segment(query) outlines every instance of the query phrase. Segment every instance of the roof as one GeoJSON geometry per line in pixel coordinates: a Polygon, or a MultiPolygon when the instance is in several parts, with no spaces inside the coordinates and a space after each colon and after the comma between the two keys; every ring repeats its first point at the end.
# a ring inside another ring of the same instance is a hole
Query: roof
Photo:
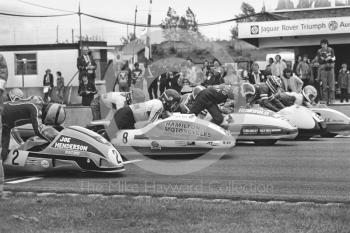
{"type": "MultiPolygon", "coordinates": [[[[75,49],[79,49],[79,42],[75,43],[67,43],[47,44],[32,44],[12,45],[0,45],[0,51],[22,51],[43,50],[60,50],[75,49]]],[[[92,48],[103,49],[111,49],[107,46],[107,42],[103,41],[84,41],[83,40],[82,45],[86,45],[92,48]]]]}

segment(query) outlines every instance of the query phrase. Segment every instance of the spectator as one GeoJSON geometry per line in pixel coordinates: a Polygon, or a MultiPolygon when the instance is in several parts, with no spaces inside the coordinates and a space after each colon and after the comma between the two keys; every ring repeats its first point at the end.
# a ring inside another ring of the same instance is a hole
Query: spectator
{"type": "Polygon", "coordinates": [[[87,73],[83,71],[82,74],[82,78],[81,83],[79,86],[78,92],[79,94],[82,98],[82,105],[85,106],[90,106],[95,94],[97,93],[95,85],[91,82],[89,82],[88,75],[87,73]]]}
{"type": "Polygon", "coordinates": [[[181,91],[182,87],[180,86],[178,81],[180,76],[180,73],[176,72],[168,72],[168,76],[169,75],[167,79],[168,81],[168,85],[169,89],[173,89],[177,91],[179,94],[181,91]]]}
{"type": "Polygon", "coordinates": [[[317,95],[315,101],[315,103],[318,103],[321,98],[322,100],[322,92],[321,88],[320,83],[317,77],[318,77],[318,73],[319,65],[318,61],[317,56],[311,61],[311,66],[312,72],[311,74],[313,82],[313,85],[316,89],[318,94],[317,95]]]}
{"type": "Polygon", "coordinates": [[[132,82],[135,86],[135,88],[139,88],[139,89],[143,90],[143,84],[142,71],[139,67],[139,64],[137,63],[134,64],[134,68],[131,72],[132,82]]]}
{"type": "Polygon", "coordinates": [[[294,64],[293,65],[293,73],[296,74],[297,74],[297,66],[298,66],[301,61],[302,63],[303,57],[299,55],[298,55],[296,60],[294,64]]]}
{"type": "Polygon", "coordinates": [[[124,61],[121,65],[121,69],[120,70],[117,74],[117,77],[114,85],[114,89],[116,92],[116,86],[118,83],[119,87],[119,92],[129,92],[130,90],[132,79],[131,72],[130,70],[128,61],[124,61]]]}
{"type": "Polygon", "coordinates": [[[169,83],[168,79],[169,75],[169,72],[168,71],[160,75],[159,80],[159,90],[161,96],[167,88],[168,90],[169,88],[169,83]]]}
{"type": "Polygon", "coordinates": [[[303,81],[304,85],[303,87],[308,85],[313,84],[312,75],[312,70],[311,66],[308,62],[308,60],[309,60],[307,55],[304,55],[302,60],[297,66],[296,71],[296,75],[303,81]]]}
{"type": "Polygon", "coordinates": [[[303,83],[298,77],[294,76],[292,70],[288,68],[287,68],[283,71],[283,75],[281,79],[282,83],[282,89],[287,92],[294,92],[299,93],[302,91],[303,83]]]}
{"type": "Polygon", "coordinates": [[[337,81],[341,92],[340,97],[340,101],[342,104],[345,98],[346,102],[348,102],[349,101],[348,96],[350,89],[350,73],[347,67],[347,65],[346,63],[342,63],[342,67],[339,72],[337,81]]]}
{"type": "Polygon", "coordinates": [[[44,102],[48,102],[51,101],[51,95],[52,89],[54,85],[53,76],[50,69],[47,69],[45,72],[45,74],[43,80],[43,86],[44,98],[44,102]]]}
{"type": "Polygon", "coordinates": [[[91,57],[91,52],[90,52],[88,47],[87,46],[83,46],[82,49],[82,55],[78,57],[77,62],[77,67],[79,71],[79,81],[83,80],[82,79],[82,72],[85,71],[84,74],[87,74],[88,79],[91,83],[95,84],[95,76],[96,64],[92,56],[91,57]]]}
{"type": "Polygon", "coordinates": [[[318,75],[318,79],[322,88],[322,100],[326,102],[327,103],[331,103],[334,101],[335,97],[335,86],[334,69],[335,55],[334,50],[330,47],[328,46],[329,44],[328,40],[324,39],[322,39],[320,43],[321,44],[321,48],[317,51],[317,59],[319,63],[318,75]]]}
{"type": "Polygon", "coordinates": [[[204,72],[205,77],[208,77],[209,75],[210,69],[211,69],[208,61],[206,60],[204,60],[203,66],[202,69],[203,74],[204,72]]]}
{"type": "Polygon", "coordinates": [[[59,71],[56,72],[57,78],[56,82],[57,84],[57,92],[58,102],[61,104],[65,103],[64,102],[64,91],[65,89],[64,78],[62,77],[62,73],[59,71]]]}
{"type": "Polygon", "coordinates": [[[155,78],[151,71],[152,64],[153,60],[151,57],[145,64],[145,73],[144,73],[146,81],[147,81],[147,86],[149,95],[149,99],[153,99],[153,98],[157,99],[158,97],[158,81],[156,76],[155,78]]]}
{"type": "Polygon", "coordinates": [[[265,75],[266,77],[267,75],[267,73],[271,73],[271,67],[274,62],[274,60],[271,56],[268,60],[268,64],[265,68],[265,73],[264,71],[265,75]]]}
{"type": "Polygon", "coordinates": [[[263,73],[260,71],[258,63],[254,62],[251,67],[252,70],[253,71],[248,74],[248,80],[252,85],[267,81],[263,73]]]}
{"type": "Polygon", "coordinates": [[[218,85],[224,83],[224,79],[223,79],[225,72],[225,71],[222,66],[219,60],[218,59],[214,59],[213,62],[213,67],[212,69],[215,82],[214,80],[214,82],[215,84],[213,85],[218,85]]]}
{"type": "Polygon", "coordinates": [[[275,61],[271,66],[271,72],[273,76],[281,77],[283,76],[283,72],[287,67],[286,63],[282,61],[281,62],[281,57],[280,55],[276,55],[275,57],[275,61]]]}

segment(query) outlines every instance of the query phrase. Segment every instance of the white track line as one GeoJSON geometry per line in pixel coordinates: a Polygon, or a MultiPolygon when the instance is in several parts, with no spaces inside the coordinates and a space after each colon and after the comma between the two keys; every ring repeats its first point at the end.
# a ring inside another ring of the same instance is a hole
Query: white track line
{"type": "Polygon", "coordinates": [[[135,163],[143,161],[144,160],[140,160],[138,159],[136,160],[124,161],[123,163],[124,165],[128,164],[135,163]]]}
{"type": "Polygon", "coordinates": [[[29,177],[31,178],[26,178],[10,181],[4,183],[9,184],[15,184],[28,182],[37,180],[42,179],[44,178],[42,177],[29,177]]]}

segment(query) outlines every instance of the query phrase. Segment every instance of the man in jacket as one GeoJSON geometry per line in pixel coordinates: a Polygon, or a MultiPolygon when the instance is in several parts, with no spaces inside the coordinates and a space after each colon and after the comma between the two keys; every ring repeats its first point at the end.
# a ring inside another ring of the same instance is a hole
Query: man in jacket
{"type": "Polygon", "coordinates": [[[267,81],[266,80],[264,74],[260,71],[258,63],[254,62],[251,67],[253,71],[248,74],[248,80],[252,85],[256,84],[267,81]]]}
{"type": "Polygon", "coordinates": [[[322,100],[328,102],[326,103],[330,103],[334,101],[335,97],[335,82],[334,71],[335,55],[334,50],[330,47],[328,46],[329,44],[328,40],[324,39],[322,39],[320,45],[321,43],[321,47],[317,52],[317,58],[319,65],[318,76],[318,80],[319,80],[322,87],[322,100]]]}
{"type": "Polygon", "coordinates": [[[89,49],[87,46],[83,46],[82,48],[82,52],[81,56],[78,57],[77,62],[77,67],[79,71],[79,81],[81,81],[82,77],[82,72],[84,71],[87,73],[89,82],[93,82],[91,83],[95,84],[95,76],[96,64],[94,60],[89,51],[89,49]]]}

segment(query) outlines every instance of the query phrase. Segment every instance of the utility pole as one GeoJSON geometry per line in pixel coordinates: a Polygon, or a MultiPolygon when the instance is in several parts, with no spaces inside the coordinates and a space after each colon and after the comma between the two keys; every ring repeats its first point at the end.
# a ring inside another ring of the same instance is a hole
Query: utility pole
{"type": "Polygon", "coordinates": [[[59,29],[59,25],[57,25],[56,28],[56,41],[57,45],[59,42],[58,38],[59,36],[58,35],[59,31],[58,33],[59,29]]]}
{"type": "Polygon", "coordinates": [[[136,39],[136,26],[137,12],[137,4],[135,10],[134,23],[134,36],[136,39]]]}
{"type": "MultiPolygon", "coordinates": [[[[79,21],[79,34],[80,32],[79,37],[79,48],[80,46],[79,50],[83,49],[82,48],[82,32],[81,17],[81,13],[80,4],[80,0],[79,3],[79,7],[78,11],[79,21]]],[[[80,52],[81,54],[81,51],[80,52]]]]}
{"type": "Polygon", "coordinates": [[[74,30],[73,28],[71,32],[72,36],[72,43],[74,43],[74,30]]]}
{"type": "Polygon", "coordinates": [[[146,45],[145,50],[145,57],[148,61],[151,57],[152,59],[151,42],[151,24],[151,20],[152,4],[152,0],[150,0],[148,16],[148,20],[147,25],[148,25],[147,30],[146,45]]]}

